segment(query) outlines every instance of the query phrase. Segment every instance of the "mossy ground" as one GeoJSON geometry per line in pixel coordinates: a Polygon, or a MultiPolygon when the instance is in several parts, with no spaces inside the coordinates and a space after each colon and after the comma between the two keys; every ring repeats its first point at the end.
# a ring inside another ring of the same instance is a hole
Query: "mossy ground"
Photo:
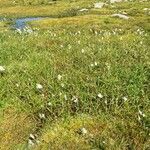
{"type": "Polygon", "coordinates": [[[124,150],[128,149],[139,150],[148,150],[150,147],[149,133],[150,127],[150,104],[149,100],[150,96],[150,41],[150,14],[148,8],[150,2],[139,2],[139,1],[110,4],[101,9],[93,9],[94,0],[85,1],[81,0],[77,1],[57,1],[53,3],[46,1],[16,1],[16,4],[6,0],[0,2],[0,16],[3,17],[13,18],[29,16],[48,16],[54,18],[49,18],[38,21],[29,22],[29,31],[18,32],[10,29],[10,22],[6,21],[0,22],[0,66],[4,66],[5,72],[0,74],[0,149],[5,150],[10,149],[14,150],[19,149],[23,150],[29,147],[28,142],[30,134],[36,135],[35,145],[30,147],[30,149],[43,150],[53,149],[80,150],[100,150],[106,149],[124,150]],[[130,18],[127,20],[112,17],[112,13],[124,13],[125,11],[130,18]],[[43,86],[42,90],[36,90],[36,84],[40,84],[43,86]],[[79,132],[83,127],[88,131],[85,135],[79,132]],[[85,12],[80,12],[81,7],[90,9],[85,12]],[[39,118],[41,114],[45,115],[44,119],[39,118]]]}

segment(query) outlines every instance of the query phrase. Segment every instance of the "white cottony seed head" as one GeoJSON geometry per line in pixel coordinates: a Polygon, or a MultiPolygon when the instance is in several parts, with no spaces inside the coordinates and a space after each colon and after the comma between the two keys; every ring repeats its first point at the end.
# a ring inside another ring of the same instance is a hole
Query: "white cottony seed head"
{"type": "Polygon", "coordinates": [[[86,51],[83,49],[80,51],[83,53],[86,51]]]}
{"type": "Polygon", "coordinates": [[[99,64],[96,62],[94,62],[94,65],[97,66],[99,64]]]}
{"type": "Polygon", "coordinates": [[[45,119],[45,114],[41,113],[39,115],[40,119],[45,119]]]}
{"type": "Polygon", "coordinates": [[[0,66],[0,73],[4,73],[5,72],[5,68],[2,66],[0,66]]]}
{"type": "Polygon", "coordinates": [[[94,67],[94,64],[93,63],[89,66],[94,67]]]}
{"type": "Polygon", "coordinates": [[[74,103],[78,103],[78,99],[76,99],[78,98],[74,99],[73,103],[74,101],[74,103]]]}
{"type": "Polygon", "coordinates": [[[36,89],[38,90],[42,90],[43,88],[44,87],[40,84],[36,84],[36,89]]]}
{"type": "Polygon", "coordinates": [[[52,103],[50,102],[47,103],[48,106],[52,106],[52,103]]]}
{"type": "Polygon", "coordinates": [[[122,98],[124,101],[125,102],[128,100],[127,97],[122,97],[122,98]]]}
{"type": "Polygon", "coordinates": [[[19,84],[16,84],[16,87],[19,87],[19,84]]]}
{"type": "Polygon", "coordinates": [[[68,99],[66,93],[64,96],[65,101],[66,100],[68,99]]]}
{"type": "Polygon", "coordinates": [[[103,98],[103,96],[100,92],[97,96],[99,97],[97,98],[103,98]]]}
{"type": "Polygon", "coordinates": [[[30,133],[29,138],[33,140],[35,139],[35,136],[32,134],[31,135],[30,133]]]}
{"type": "Polygon", "coordinates": [[[36,143],[39,144],[41,142],[38,140],[36,140],[36,143]]]}
{"type": "Polygon", "coordinates": [[[74,103],[78,103],[78,98],[75,96],[73,96],[72,100],[74,103]]]}
{"type": "Polygon", "coordinates": [[[81,128],[81,132],[83,135],[87,134],[88,131],[84,128],[81,128]]]}
{"type": "Polygon", "coordinates": [[[139,115],[143,116],[141,117],[146,117],[146,116],[140,109],[139,111],[139,115]]]}
{"type": "Polygon", "coordinates": [[[59,74],[57,78],[59,79],[57,80],[61,80],[62,78],[63,77],[59,74]]]}
{"type": "Polygon", "coordinates": [[[28,142],[29,147],[31,147],[35,145],[32,140],[29,139],[28,142]]]}
{"type": "Polygon", "coordinates": [[[141,121],[141,118],[138,114],[138,120],[141,121]]]}
{"type": "Polygon", "coordinates": [[[80,44],[82,42],[80,40],[76,43],[80,44]]]}
{"type": "Polygon", "coordinates": [[[65,85],[64,83],[61,83],[61,86],[62,88],[66,86],[65,85]]]}

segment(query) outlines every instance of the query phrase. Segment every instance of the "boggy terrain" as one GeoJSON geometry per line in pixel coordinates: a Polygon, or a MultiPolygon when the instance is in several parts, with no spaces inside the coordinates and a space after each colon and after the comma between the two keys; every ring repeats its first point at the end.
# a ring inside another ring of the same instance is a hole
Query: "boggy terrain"
{"type": "Polygon", "coordinates": [[[117,2],[92,0],[59,0],[55,1],[41,0],[0,0],[0,106],[0,150],[24,150],[28,149],[39,150],[98,150],[146,150],[150,149],[150,78],[150,1],[134,0],[117,2]],[[32,17],[44,17],[43,19],[26,22],[26,27],[21,28],[12,28],[17,18],[29,18],[32,17]]]}

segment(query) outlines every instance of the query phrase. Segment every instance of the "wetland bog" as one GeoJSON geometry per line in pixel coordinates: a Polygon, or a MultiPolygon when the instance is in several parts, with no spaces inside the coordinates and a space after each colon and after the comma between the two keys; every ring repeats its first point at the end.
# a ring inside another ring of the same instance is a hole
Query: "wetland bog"
{"type": "Polygon", "coordinates": [[[130,1],[114,3],[103,0],[104,5],[96,4],[104,7],[95,9],[96,0],[80,0],[76,1],[68,0],[58,0],[54,2],[45,0],[22,1],[0,0],[0,18],[7,18],[0,21],[0,125],[0,150],[18,149],[22,150],[26,149],[45,150],[51,149],[54,150],[64,149],[69,150],[89,150],[93,149],[98,150],[105,149],[111,150],[132,149],[134,150],[149,149],[150,142],[149,138],[150,124],[150,49],[150,14],[149,1],[140,1],[136,0],[130,1]],[[18,30],[12,30],[13,25],[18,30]]]}

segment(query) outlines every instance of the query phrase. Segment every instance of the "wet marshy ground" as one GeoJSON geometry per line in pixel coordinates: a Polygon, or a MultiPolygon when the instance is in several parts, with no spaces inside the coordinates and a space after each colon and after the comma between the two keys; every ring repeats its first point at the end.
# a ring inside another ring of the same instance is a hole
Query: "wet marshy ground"
{"type": "Polygon", "coordinates": [[[10,19],[12,18],[7,19],[9,18],[0,18],[0,21],[3,22],[7,22],[11,27],[11,29],[17,29],[21,30],[25,29],[28,25],[27,26],[28,22],[33,21],[41,20],[47,17],[24,17],[24,18],[10,19]]]}

